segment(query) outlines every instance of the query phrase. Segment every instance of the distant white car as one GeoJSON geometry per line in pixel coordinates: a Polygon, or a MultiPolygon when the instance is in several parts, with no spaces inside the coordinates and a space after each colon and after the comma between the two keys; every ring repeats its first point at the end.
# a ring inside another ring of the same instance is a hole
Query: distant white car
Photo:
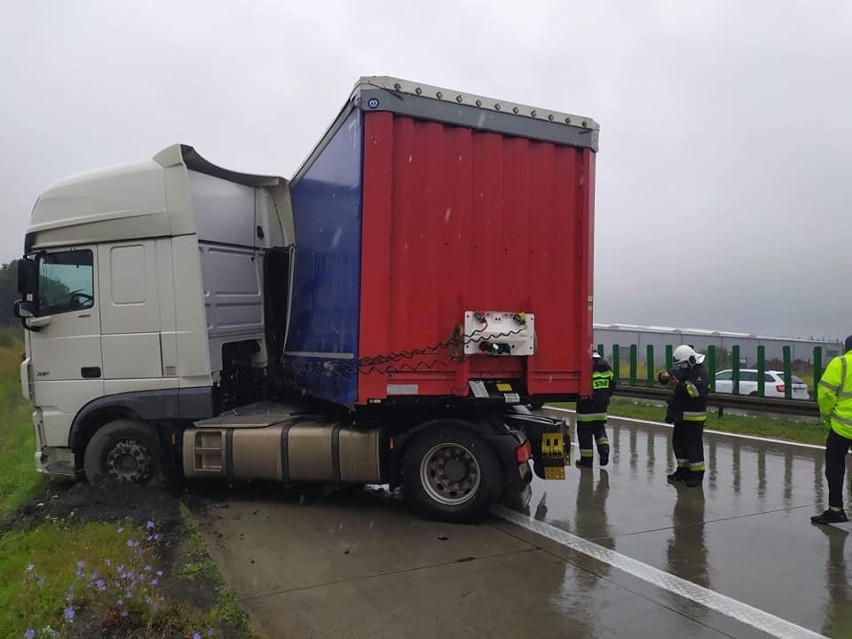
{"type": "MultiPolygon", "coordinates": [[[[785,398],[785,384],[783,371],[773,370],[766,370],[764,374],[764,397],[785,398]]],[[[754,369],[740,369],[739,374],[739,395],[758,396],[758,371],[754,369]]],[[[733,393],[733,371],[729,369],[718,372],[715,377],[715,393],[733,393]]],[[[809,399],[808,387],[801,379],[792,374],[792,399],[800,399],[805,400],[809,399]]]]}

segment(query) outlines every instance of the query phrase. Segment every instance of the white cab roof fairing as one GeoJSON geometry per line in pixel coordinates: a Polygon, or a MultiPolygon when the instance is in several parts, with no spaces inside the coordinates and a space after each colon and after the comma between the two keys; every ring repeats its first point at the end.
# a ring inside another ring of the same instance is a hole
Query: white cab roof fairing
{"type": "Polygon", "coordinates": [[[188,145],[176,144],[161,151],[151,160],[104,169],[64,179],[52,186],[40,196],[34,207],[25,243],[25,253],[37,248],[149,237],[167,237],[194,233],[196,228],[190,189],[189,170],[253,188],[262,188],[268,191],[275,205],[278,228],[269,229],[269,245],[282,246],[293,243],[293,228],[288,181],[282,177],[240,173],[221,168],[209,162],[188,145]]]}

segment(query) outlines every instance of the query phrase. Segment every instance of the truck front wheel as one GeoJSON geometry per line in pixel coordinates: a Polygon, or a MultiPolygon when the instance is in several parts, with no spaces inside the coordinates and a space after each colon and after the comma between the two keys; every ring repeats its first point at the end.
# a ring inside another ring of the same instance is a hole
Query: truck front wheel
{"type": "Polygon", "coordinates": [[[129,420],[117,420],[107,424],[97,431],[86,446],[84,457],[84,468],[87,479],[93,483],[101,479],[109,479],[127,481],[138,484],[146,484],[157,478],[160,470],[160,457],[157,437],[153,430],[145,424],[129,420]]]}
{"type": "Polygon", "coordinates": [[[453,522],[468,522],[483,518],[499,498],[502,484],[501,467],[493,451],[482,439],[464,429],[437,426],[422,432],[405,450],[403,462],[403,481],[406,497],[414,507],[427,517],[453,522]]]}

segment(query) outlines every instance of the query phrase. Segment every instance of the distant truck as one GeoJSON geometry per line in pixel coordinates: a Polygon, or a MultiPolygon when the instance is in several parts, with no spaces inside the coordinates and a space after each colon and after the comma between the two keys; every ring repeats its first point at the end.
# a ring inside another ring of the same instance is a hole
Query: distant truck
{"type": "Polygon", "coordinates": [[[28,331],[21,380],[24,395],[35,405],[36,467],[49,475],[108,477],[144,483],[172,473],[187,477],[403,485],[407,497],[424,515],[459,522],[480,518],[496,501],[528,501],[532,472],[549,479],[563,478],[571,441],[566,423],[532,414],[526,407],[548,401],[569,401],[591,391],[594,166],[599,126],[590,119],[385,77],[362,77],[340,113],[292,179],[232,172],[209,163],[190,146],[175,145],[142,162],[61,180],[37,199],[26,236],[15,312],[28,331]]]}

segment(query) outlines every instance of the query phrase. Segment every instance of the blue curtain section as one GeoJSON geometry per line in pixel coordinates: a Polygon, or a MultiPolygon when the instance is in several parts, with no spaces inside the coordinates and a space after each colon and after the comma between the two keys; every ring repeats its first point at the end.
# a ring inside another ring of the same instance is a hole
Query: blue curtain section
{"type": "Polygon", "coordinates": [[[284,355],[285,368],[299,386],[312,396],[350,406],[354,405],[357,395],[357,372],[360,290],[362,175],[362,113],[356,109],[344,122],[301,179],[293,186],[291,194],[295,226],[296,251],[294,287],[290,329],[286,351],[305,355],[284,355]]]}

